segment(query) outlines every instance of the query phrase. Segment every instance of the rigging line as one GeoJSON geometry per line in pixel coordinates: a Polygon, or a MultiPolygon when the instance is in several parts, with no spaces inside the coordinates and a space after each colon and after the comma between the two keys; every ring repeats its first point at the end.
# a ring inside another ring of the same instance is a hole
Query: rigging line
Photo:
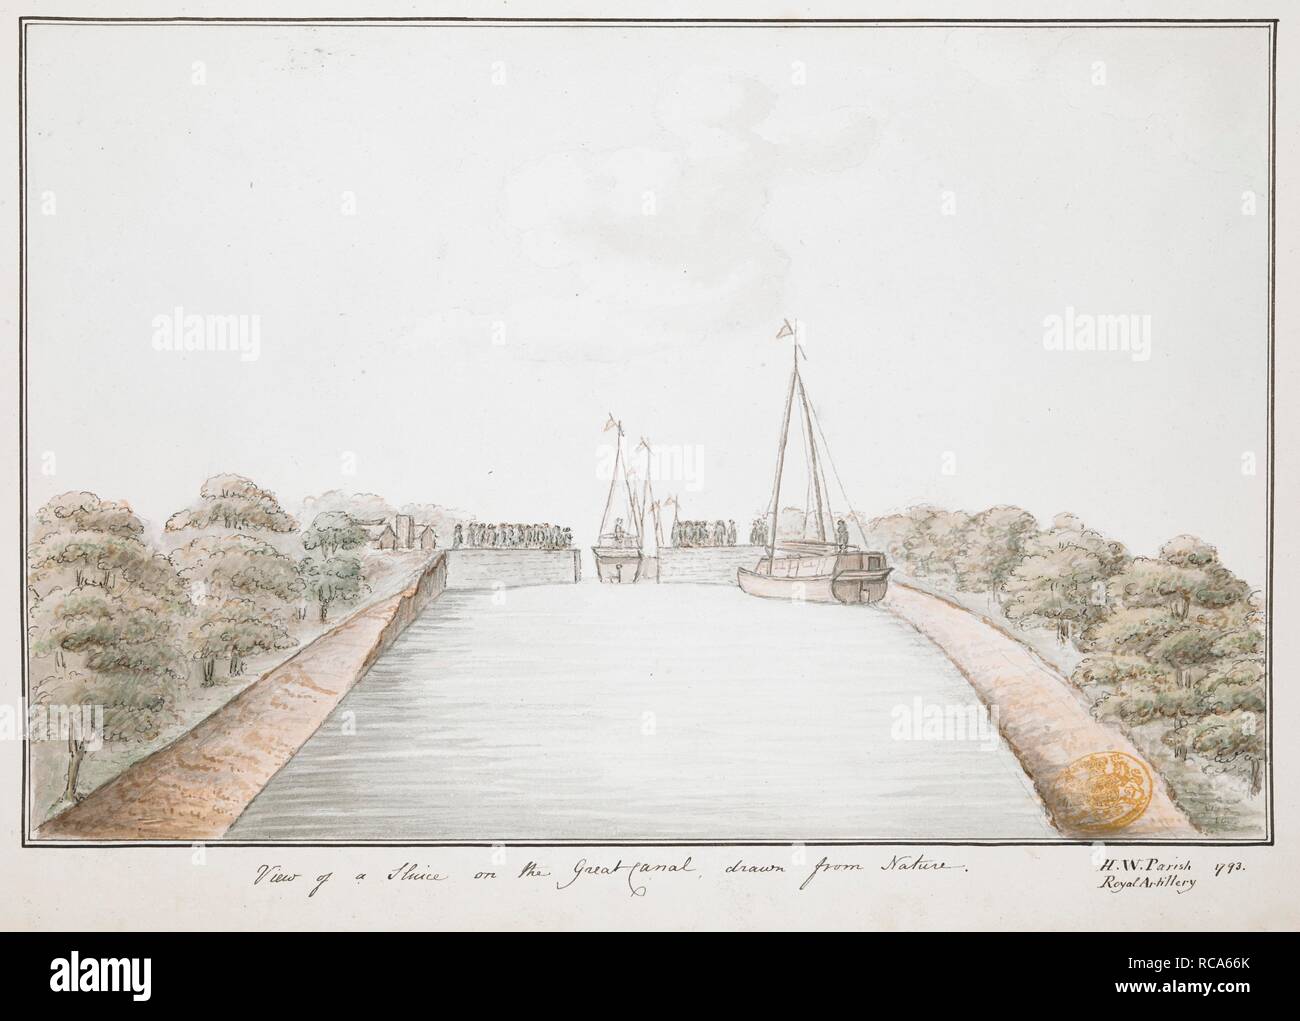
{"type": "Polygon", "coordinates": [[[651,477],[653,467],[650,462],[650,447],[646,446],[647,456],[646,475],[642,497],[643,513],[647,510],[651,512],[656,542],[656,550],[663,545],[659,508],[655,500],[651,477]]]}
{"type": "Polygon", "coordinates": [[[780,490],[793,401],[798,373],[798,348],[796,343],[794,354],[794,365],[788,389],[781,431],[771,502],[771,532],[768,543],[768,575],[772,574],[779,514],[780,490]]]}
{"type": "Polygon", "coordinates": [[[809,399],[807,403],[812,414],[812,418],[818,433],[821,437],[825,458],[830,464],[835,478],[855,523],[863,540],[864,548],[870,547],[870,543],[865,532],[860,516],[853,506],[836,466],[814,405],[809,399]]]}
{"type": "MultiPolygon", "coordinates": [[[[809,457],[809,472],[812,483],[812,488],[816,498],[818,538],[823,542],[827,540],[825,510],[823,506],[824,474],[820,468],[816,440],[810,419],[809,400],[802,377],[798,384],[799,397],[803,408],[804,429],[807,434],[809,457]]],[[[827,503],[831,500],[828,490],[824,495],[827,503]]],[[[833,517],[831,533],[834,533],[833,517]]]]}
{"type": "Polygon", "coordinates": [[[810,539],[809,526],[813,511],[815,479],[812,466],[814,462],[810,452],[813,448],[814,441],[811,432],[811,422],[808,420],[806,410],[798,418],[801,448],[803,452],[807,474],[804,512],[801,529],[801,539],[810,539]]]}
{"type": "Polygon", "coordinates": [[[641,532],[642,524],[640,520],[643,512],[638,504],[634,490],[631,476],[625,476],[625,480],[628,498],[630,523],[635,527],[635,533],[638,549],[641,545],[641,532]]]}
{"type": "Polygon", "coordinates": [[[829,486],[826,478],[824,458],[819,464],[819,468],[822,491],[825,497],[828,530],[827,536],[835,536],[835,520],[833,508],[831,505],[831,499],[829,486]]]}
{"type": "Polygon", "coordinates": [[[650,448],[644,437],[643,437],[637,448],[639,450],[644,448],[646,452],[645,461],[645,477],[642,484],[639,504],[636,511],[638,523],[638,530],[641,535],[641,546],[644,546],[645,516],[653,500],[653,491],[651,485],[652,466],[650,460],[650,448]]]}
{"type": "Polygon", "coordinates": [[[609,517],[613,508],[614,494],[617,487],[619,468],[622,456],[622,429],[621,423],[617,425],[618,431],[616,439],[616,459],[612,469],[609,491],[600,527],[600,535],[596,544],[600,545],[600,540],[607,532],[609,525],[609,517]]]}
{"type": "MultiPolygon", "coordinates": [[[[805,504],[805,508],[811,507],[813,501],[812,484],[812,480],[810,475],[806,489],[805,504]]],[[[810,511],[806,509],[804,514],[802,536],[807,539],[809,535],[809,519],[810,511]]]]}
{"type": "MultiPolygon", "coordinates": [[[[634,468],[625,469],[625,479],[629,508],[629,525],[633,527],[637,549],[641,550],[643,543],[643,532],[645,508],[638,500],[634,485],[634,468]]],[[[641,449],[639,445],[634,449],[641,449]]]]}

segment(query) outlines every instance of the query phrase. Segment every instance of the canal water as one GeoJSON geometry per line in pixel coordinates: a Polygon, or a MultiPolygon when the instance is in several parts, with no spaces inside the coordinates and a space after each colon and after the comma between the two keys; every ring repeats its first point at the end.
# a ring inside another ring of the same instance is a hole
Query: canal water
{"type": "Polygon", "coordinates": [[[1044,838],[1054,836],[1030,783],[1001,739],[899,739],[923,734],[915,714],[976,706],[975,694],[943,654],[918,632],[880,608],[793,604],[752,598],[729,586],[649,585],[580,585],[446,593],[414,622],[228,831],[228,838],[288,840],[571,841],[697,840],[702,841],[1044,838]]]}

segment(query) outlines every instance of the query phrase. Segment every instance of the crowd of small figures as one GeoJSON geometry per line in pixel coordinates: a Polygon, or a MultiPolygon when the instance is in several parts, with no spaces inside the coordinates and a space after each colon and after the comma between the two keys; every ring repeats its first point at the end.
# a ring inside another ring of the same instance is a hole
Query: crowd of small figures
{"type": "Polygon", "coordinates": [[[484,523],[472,522],[467,525],[455,525],[452,548],[548,549],[553,550],[568,549],[572,547],[572,528],[544,523],[529,524],[513,523],[484,523]]]}
{"type": "Polygon", "coordinates": [[[713,522],[701,521],[676,521],[672,527],[672,545],[678,547],[712,547],[733,546],[737,545],[737,532],[734,520],[725,522],[719,519],[713,522]]]}

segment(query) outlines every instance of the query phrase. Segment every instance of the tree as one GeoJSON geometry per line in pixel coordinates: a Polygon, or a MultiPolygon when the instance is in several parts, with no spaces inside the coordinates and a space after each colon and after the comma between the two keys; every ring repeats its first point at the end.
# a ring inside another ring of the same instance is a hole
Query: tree
{"type": "Polygon", "coordinates": [[[1177,747],[1188,748],[1223,770],[1241,771],[1244,765],[1244,775],[1252,795],[1258,795],[1262,789],[1266,748],[1256,714],[1246,711],[1235,711],[1224,715],[1214,714],[1208,715],[1166,735],[1164,741],[1177,747]]]}
{"type": "Polygon", "coordinates": [[[185,636],[190,657],[200,665],[202,686],[214,685],[216,659],[229,656],[229,677],[242,675],[243,658],[253,652],[287,648],[297,644],[284,627],[285,609],[306,589],[294,561],[260,538],[240,534],[201,536],[172,552],[170,559],[183,580],[187,582],[198,614],[185,636]]]}
{"type": "Polygon", "coordinates": [[[1216,764],[1231,767],[1244,760],[1251,795],[1261,793],[1266,749],[1260,735],[1266,726],[1267,703],[1263,615],[1251,599],[1224,611],[1230,620],[1212,649],[1219,658],[1200,682],[1206,714],[1186,737],[1193,751],[1211,758],[1216,764]]]}
{"type": "Polygon", "coordinates": [[[1102,654],[1085,657],[1074,670],[1071,679],[1079,688],[1097,687],[1107,692],[1106,697],[1131,691],[1158,687],[1167,680],[1167,672],[1140,655],[1102,654]]]}
{"type": "Polygon", "coordinates": [[[902,562],[906,551],[905,542],[912,533],[915,523],[910,514],[898,513],[875,518],[868,522],[867,529],[872,545],[884,551],[892,562],[902,562]]]}
{"type": "Polygon", "coordinates": [[[958,589],[965,591],[986,591],[992,594],[995,602],[1000,604],[1002,590],[1008,579],[1024,558],[1026,543],[1039,532],[1036,519],[1025,510],[1012,506],[996,506],[980,512],[971,519],[965,547],[959,552],[956,561],[958,589]]]}
{"type": "Polygon", "coordinates": [[[904,542],[905,558],[914,573],[922,577],[940,573],[950,573],[955,577],[957,572],[956,563],[965,546],[971,526],[971,517],[965,511],[951,511],[930,507],[912,508],[908,513],[914,521],[913,531],[904,542]]]}
{"type": "MultiPolygon", "coordinates": [[[[1172,688],[1162,681],[1150,685],[1128,690],[1114,696],[1104,696],[1094,708],[1098,717],[1115,716],[1129,726],[1140,726],[1162,718],[1172,720],[1176,728],[1197,715],[1199,707],[1195,694],[1182,689],[1172,688]]],[[[1184,758],[1187,751],[1175,749],[1176,758],[1184,758]]]]}
{"type": "Polygon", "coordinates": [[[349,493],[342,490],[334,489],[304,499],[300,508],[302,520],[309,520],[320,514],[330,512],[343,512],[356,521],[382,521],[391,519],[398,513],[397,509],[380,495],[372,493],[349,493]]]}
{"type": "MultiPolygon", "coordinates": [[[[146,739],[156,733],[161,713],[173,693],[172,683],[184,675],[175,621],[158,613],[148,602],[140,603],[132,590],[117,593],[86,591],[43,599],[33,612],[46,618],[43,636],[32,648],[33,656],[45,656],[54,651],[81,661],[85,669],[66,668],[49,675],[38,685],[37,704],[87,708],[103,706],[106,740],[146,739]]],[[[68,730],[69,761],[62,801],[79,801],[78,781],[90,734],[68,730]]]]}
{"type": "Polygon", "coordinates": [[[52,498],[36,512],[33,539],[36,543],[52,534],[76,532],[92,532],[118,536],[124,538],[138,538],[144,533],[144,526],[125,502],[106,501],[91,493],[83,491],[65,493],[52,498]]]}
{"type": "Polygon", "coordinates": [[[305,588],[294,561],[267,542],[254,536],[237,534],[199,537],[172,552],[170,559],[182,578],[188,582],[197,597],[248,598],[269,609],[275,610],[297,599],[305,588]]]}
{"type": "Polygon", "coordinates": [[[1199,622],[1183,623],[1170,629],[1148,652],[1149,657],[1156,662],[1169,668],[1174,674],[1180,687],[1189,688],[1193,683],[1193,672],[1196,668],[1205,666],[1215,659],[1214,646],[1222,634],[1212,626],[1199,622]]]}
{"type": "Polygon", "coordinates": [[[144,526],[125,503],[100,500],[96,495],[82,492],[57,495],[37,512],[32,544],[28,551],[28,583],[39,595],[60,588],[67,590],[89,585],[111,591],[119,581],[174,598],[181,594],[172,567],[143,541],[144,526]]]}
{"type": "Polygon", "coordinates": [[[1104,619],[1094,622],[1079,637],[1079,643],[1085,651],[1141,656],[1150,661],[1151,650],[1177,627],[1176,623],[1164,609],[1157,607],[1134,607],[1116,606],[1104,619]]]}
{"type": "Polygon", "coordinates": [[[1174,539],[1162,546],[1157,558],[1135,558],[1113,581],[1119,599],[1129,606],[1166,606],[1179,620],[1186,620],[1193,607],[1208,609],[1221,609],[1246,598],[1250,588],[1218,562],[1217,550],[1194,537],[1185,535],[1174,539]]]}
{"type": "Polygon", "coordinates": [[[240,475],[221,474],[210,477],[202,484],[198,503],[171,515],[166,524],[166,531],[171,532],[193,529],[221,528],[229,530],[262,530],[280,533],[294,532],[298,526],[296,520],[284,511],[273,494],[240,475]]]}
{"type": "MultiPolygon", "coordinates": [[[[28,551],[28,578],[31,597],[29,640],[33,663],[33,702],[70,707],[104,706],[104,723],[110,739],[129,740],[155,732],[160,714],[182,674],[183,656],[179,641],[180,621],[190,610],[183,583],[168,559],[142,542],[144,527],[125,503],[101,500],[92,493],[66,493],[51,500],[37,512],[32,544],[28,551]]],[[[69,732],[69,767],[63,800],[75,801],[88,735],[69,732]]]]}
{"type": "Polygon", "coordinates": [[[357,600],[364,590],[360,562],[356,557],[337,555],[321,561],[307,556],[301,562],[301,572],[309,593],[318,601],[321,623],[326,622],[329,609],[335,602],[351,603],[357,600]]]}
{"type": "Polygon", "coordinates": [[[369,539],[369,534],[346,513],[336,511],[318,514],[314,519],[310,528],[303,535],[303,547],[308,550],[320,549],[324,556],[329,559],[336,551],[354,549],[365,544],[369,539]]]}
{"type": "Polygon", "coordinates": [[[1004,611],[1009,619],[1025,622],[1049,624],[1055,627],[1058,641],[1064,643],[1105,616],[1108,610],[1106,581],[1124,566],[1128,559],[1124,546],[1088,529],[1072,514],[1059,514],[1047,532],[1027,539],[1024,544],[1025,557],[1007,578],[1004,611]]]}
{"type": "Polygon", "coordinates": [[[252,654],[290,648],[298,643],[289,635],[280,617],[267,615],[251,599],[217,601],[201,609],[195,625],[190,634],[191,655],[202,663],[202,684],[206,687],[215,684],[215,660],[221,657],[229,657],[228,675],[235,678],[243,673],[243,660],[252,654]]]}
{"type": "Polygon", "coordinates": [[[1123,681],[1098,704],[1102,712],[1114,714],[1131,727],[1166,718],[1172,724],[1160,737],[1180,762],[1195,754],[1207,769],[1237,769],[1242,762],[1253,794],[1258,794],[1262,780],[1263,751],[1255,731],[1266,711],[1262,616],[1246,585],[1221,564],[1214,548],[1192,536],[1179,536],[1162,546],[1156,558],[1136,558],[1112,579],[1110,590],[1116,605],[1108,617],[1088,627],[1081,644],[1092,653],[1075,674],[1076,683],[1102,683],[1123,673],[1123,681]]]}
{"type": "Polygon", "coordinates": [[[903,513],[874,518],[868,526],[873,542],[882,547],[889,557],[905,566],[911,575],[918,577],[949,573],[955,576],[972,528],[972,518],[965,511],[949,511],[929,505],[916,505],[903,513]]]}
{"type": "Polygon", "coordinates": [[[1065,546],[1028,557],[1008,576],[1004,611],[1010,620],[1050,625],[1055,628],[1058,641],[1064,643],[1070,640],[1075,630],[1084,628],[1104,611],[1105,602],[1095,585],[1106,577],[1104,567],[1095,554],[1079,547],[1065,546]]]}

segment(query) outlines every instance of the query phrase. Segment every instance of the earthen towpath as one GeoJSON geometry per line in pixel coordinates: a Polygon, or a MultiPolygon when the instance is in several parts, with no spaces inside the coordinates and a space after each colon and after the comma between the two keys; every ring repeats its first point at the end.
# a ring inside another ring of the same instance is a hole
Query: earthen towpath
{"type": "Polygon", "coordinates": [[[999,729],[1035,786],[1051,818],[1063,836],[1094,840],[1187,840],[1200,835],[1174,803],[1159,775],[1126,737],[1095,720],[1071,691],[1068,681],[1020,643],[957,604],[896,582],[882,604],[936,643],[963,674],[986,706],[997,707],[999,729]],[[1106,829],[1072,827],[1067,820],[1070,814],[1064,802],[1063,789],[1074,788],[1066,768],[1092,755],[1105,756],[1119,752],[1144,764],[1153,781],[1150,802],[1137,818],[1123,826],[1106,829]]]}

